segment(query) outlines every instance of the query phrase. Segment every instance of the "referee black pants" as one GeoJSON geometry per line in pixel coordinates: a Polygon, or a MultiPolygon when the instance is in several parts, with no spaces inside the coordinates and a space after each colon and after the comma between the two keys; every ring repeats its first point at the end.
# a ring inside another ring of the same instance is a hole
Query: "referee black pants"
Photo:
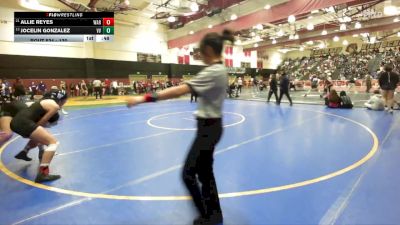
{"type": "Polygon", "coordinates": [[[99,95],[101,100],[102,98],[102,88],[100,87],[94,87],[96,99],[98,99],[98,97],[99,95]]]}
{"type": "Polygon", "coordinates": [[[281,88],[280,92],[279,101],[278,101],[280,105],[283,95],[287,95],[286,96],[288,99],[291,105],[292,105],[292,100],[289,93],[289,90],[282,90],[281,88]]]}
{"type": "Polygon", "coordinates": [[[270,89],[268,95],[267,102],[269,102],[272,95],[273,94],[274,94],[276,101],[276,103],[280,102],[278,101],[277,90],[275,89],[270,89]]]}
{"type": "Polygon", "coordinates": [[[196,137],[188,154],[183,171],[183,180],[187,188],[191,195],[195,205],[203,218],[209,218],[209,217],[222,214],[219,201],[217,187],[213,172],[213,155],[216,144],[218,143],[222,135],[223,128],[222,127],[222,119],[201,119],[197,118],[197,124],[198,128],[196,137]]]}

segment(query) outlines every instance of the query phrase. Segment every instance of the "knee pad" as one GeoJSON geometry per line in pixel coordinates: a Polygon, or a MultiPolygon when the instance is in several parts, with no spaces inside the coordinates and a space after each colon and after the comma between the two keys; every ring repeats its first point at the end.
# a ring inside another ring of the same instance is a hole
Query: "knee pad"
{"type": "Polygon", "coordinates": [[[59,142],[56,142],[58,143],[48,145],[46,149],[43,151],[48,152],[56,152],[57,149],[59,145],[59,142]]]}

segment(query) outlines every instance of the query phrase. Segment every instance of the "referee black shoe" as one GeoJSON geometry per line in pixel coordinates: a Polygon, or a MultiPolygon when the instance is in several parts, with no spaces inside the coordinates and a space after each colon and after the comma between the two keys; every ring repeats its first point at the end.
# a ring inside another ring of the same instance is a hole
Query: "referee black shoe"
{"type": "Polygon", "coordinates": [[[213,215],[208,218],[200,217],[194,220],[193,225],[222,225],[223,223],[223,219],[222,214],[216,214],[218,215],[213,215]]]}
{"type": "Polygon", "coordinates": [[[16,155],[15,156],[16,159],[18,159],[26,161],[31,161],[32,159],[27,156],[27,152],[23,151],[20,152],[16,155]]]}

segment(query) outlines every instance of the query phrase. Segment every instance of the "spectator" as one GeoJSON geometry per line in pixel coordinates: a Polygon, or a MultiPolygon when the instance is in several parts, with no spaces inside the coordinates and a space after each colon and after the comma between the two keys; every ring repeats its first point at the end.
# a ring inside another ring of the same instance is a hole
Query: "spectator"
{"type": "Polygon", "coordinates": [[[91,81],[89,81],[87,85],[88,92],[88,96],[92,96],[93,94],[93,82],[91,81]]]}
{"type": "Polygon", "coordinates": [[[340,97],[341,101],[340,108],[345,108],[349,109],[353,108],[353,104],[349,96],[348,97],[345,91],[341,91],[340,93],[340,97]]]}
{"type": "Polygon", "coordinates": [[[137,82],[136,81],[132,81],[132,86],[134,93],[138,94],[137,93],[137,88],[136,84],[137,82]]]}
{"type": "Polygon", "coordinates": [[[111,94],[114,95],[118,95],[118,82],[115,80],[111,82],[111,94]]]}
{"type": "Polygon", "coordinates": [[[241,77],[239,77],[238,80],[238,92],[241,94],[243,83],[243,81],[241,77]]]}
{"type": "Polygon", "coordinates": [[[379,84],[382,90],[383,96],[385,100],[385,110],[390,111],[388,112],[393,113],[394,99],[393,101],[394,96],[394,92],[397,87],[397,85],[399,82],[399,74],[395,72],[391,71],[393,70],[393,66],[390,64],[386,64],[384,68],[384,71],[379,74],[379,84]]]}
{"type": "Polygon", "coordinates": [[[29,90],[31,94],[31,95],[30,99],[33,100],[34,100],[34,96],[37,95],[37,84],[36,86],[35,82],[32,82],[30,86],[29,85],[29,90]]]}
{"type": "Polygon", "coordinates": [[[348,85],[349,85],[348,91],[349,93],[352,89],[353,91],[353,89],[355,86],[355,84],[356,82],[354,77],[352,77],[349,81],[348,85]]]}
{"type": "Polygon", "coordinates": [[[279,95],[278,105],[280,105],[283,95],[287,95],[286,96],[288,99],[291,107],[293,105],[292,100],[289,93],[289,80],[286,74],[287,73],[283,73],[280,79],[280,97],[279,95]]]}
{"type": "Polygon", "coordinates": [[[101,100],[102,98],[103,93],[102,86],[102,82],[100,80],[96,79],[93,82],[93,84],[95,95],[97,100],[99,96],[101,100]]]}
{"type": "Polygon", "coordinates": [[[11,91],[12,89],[10,83],[6,80],[8,79],[3,78],[3,82],[4,86],[2,90],[2,94],[4,98],[10,101],[12,100],[12,96],[11,91]]]}
{"type": "Polygon", "coordinates": [[[105,79],[103,86],[103,87],[105,90],[103,91],[103,95],[110,95],[111,93],[111,81],[109,79],[105,79]]]}
{"type": "Polygon", "coordinates": [[[75,85],[72,81],[69,86],[70,92],[70,96],[73,97],[75,93],[75,85]]]}
{"type": "Polygon", "coordinates": [[[65,81],[60,81],[60,88],[59,86],[60,90],[64,90],[62,91],[66,92],[66,88],[67,90],[65,81]]]}
{"type": "Polygon", "coordinates": [[[107,89],[106,82],[105,81],[101,83],[102,91],[102,95],[105,96],[107,92],[108,94],[109,92],[110,87],[109,85],[107,89]]]}
{"type": "Polygon", "coordinates": [[[372,79],[370,75],[368,73],[365,77],[366,91],[366,93],[369,93],[371,88],[372,88],[372,79]]]}
{"type": "Polygon", "coordinates": [[[42,95],[45,93],[46,93],[47,89],[46,84],[42,81],[41,80],[38,86],[39,93],[42,95]]]}
{"type": "Polygon", "coordinates": [[[75,96],[80,96],[81,95],[80,88],[80,83],[79,82],[75,84],[75,96]]]}
{"type": "Polygon", "coordinates": [[[325,104],[330,108],[338,108],[340,107],[341,99],[338,95],[336,91],[337,90],[332,89],[328,95],[326,96],[325,100],[325,104]]]}
{"type": "Polygon", "coordinates": [[[253,78],[252,76],[251,81],[252,81],[253,93],[258,93],[259,91],[259,86],[258,88],[259,80],[258,82],[257,77],[255,77],[253,78]]]}
{"type": "Polygon", "coordinates": [[[276,75],[274,74],[271,75],[270,86],[269,92],[268,94],[267,103],[270,102],[270,97],[271,99],[272,94],[274,94],[277,105],[279,103],[278,99],[277,90],[277,82],[276,75]]]}
{"type": "Polygon", "coordinates": [[[20,78],[17,78],[13,86],[13,93],[16,99],[19,100],[23,100],[23,98],[26,94],[25,88],[20,78]]]}
{"type": "Polygon", "coordinates": [[[118,95],[125,95],[126,93],[126,92],[123,82],[119,82],[118,85],[118,95]]]}
{"type": "Polygon", "coordinates": [[[384,110],[385,106],[384,100],[382,95],[380,94],[379,90],[375,90],[374,93],[374,95],[370,97],[370,99],[364,104],[368,109],[373,110],[384,110]]]}
{"type": "Polygon", "coordinates": [[[332,85],[331,81],[330,81],[327,79],[325,79],[324,82],[324,95],[328,95],[326,94],[330,93],[331,89],[333,85],[332,85]]]}
{"type": "Polygon", "coordinates": [[[80,84],[80,86],[81,94],[86,97],[88,96],[88,88],[84,80],[82,80],[80,84]]]}
{"type": "MultiPolygon", "coordinates": [[[[64,81],[60,81],[59,90],[63,93],[67,93],[67,91],[66,82],[64,81]]],[[[63,108],[65,107],[61,107],[60,111],[65,115],[66,115],[70,114],[63,108]]],[[[57,89],[52,87],[52,88],[50,89],[55,90],[57,89]]]]}

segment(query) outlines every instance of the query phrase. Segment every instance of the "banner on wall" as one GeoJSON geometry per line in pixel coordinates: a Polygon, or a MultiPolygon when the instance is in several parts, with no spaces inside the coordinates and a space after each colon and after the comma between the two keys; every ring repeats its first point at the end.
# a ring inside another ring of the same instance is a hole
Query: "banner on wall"
{"type": "Polygon", "coordinates": [[[373,50],[382,48],[391,47],[396,47],[400,46],[400,40],[394,40],[392,41],[388,41],[380,42],[372,44],[362,44],[361,49],[361,51],[373,50]]]}
{"type": "Polygon", "coordinates": [[[183,75],[182,77],[183,81],[186,81],[191,79],[195,76],[191,75],[183,75]]]}
{"type": "Polygon", "coordinates": [[[251,63],[249,62],[241,62],[241,67],[244,68],[251,68],[251,63]]]}
{"type": "Polygon", "coordinates": [[[168,80],[168,76],[166,75],[152,75],[151,77],[152,81],[162,81],[164,82],[168,80]]]}
{"type": "Polygon", "coordinates": [[[131,84],[133,81],[147,81],[148,79],[147,75],[129,75],[129,80],[131,84]]]}
{"type": "Polygon", "coordinates": [[[343,48],[341,47],[337,47],[335,48],[329,48],[313,50],[311,52],[311,56],[319,56],[335,54],[339,54],[341,52],[343,48]]]}
{"type": "Polygon", "coordinates": [[[244,67],[228,67],[226,68],[228,73],[233,74],[244,74],[246,71],[244,67]]]}
{"type": "Polygon", "coordinates": [[[150,54],[144,53],[137,53],[137,57],[139,62],[146,62],[161,63],[161,55],[150,54]]]}

